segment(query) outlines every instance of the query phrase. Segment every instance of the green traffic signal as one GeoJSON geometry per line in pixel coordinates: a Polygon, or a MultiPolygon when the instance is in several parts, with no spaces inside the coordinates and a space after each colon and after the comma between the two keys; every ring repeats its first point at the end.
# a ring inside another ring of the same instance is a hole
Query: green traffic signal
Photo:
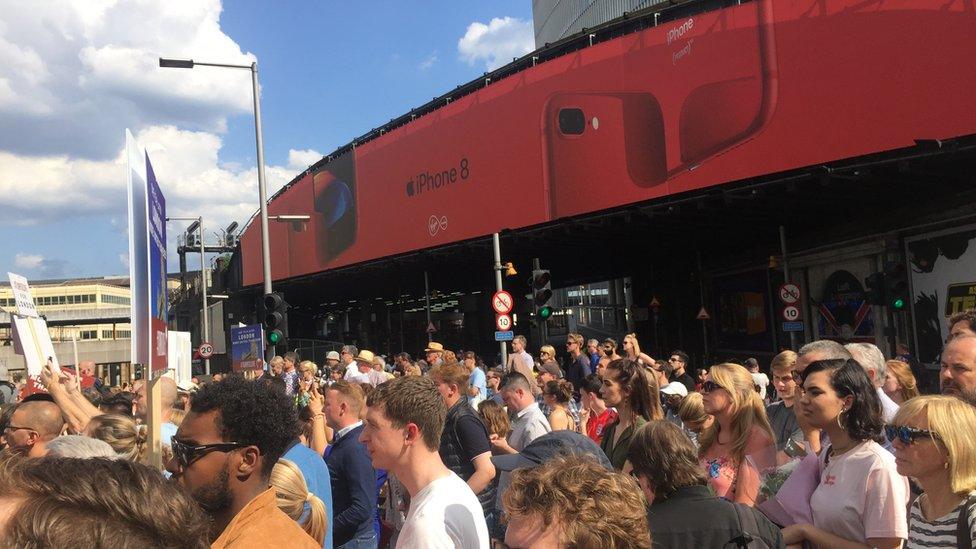
{"type": "Polygon", "coordinates": [[[900,310],[904,308],[905,303],[903,299],[897,298],[892,303],[892,307],[897,310],[900,310]]]}
{"type": "Polygon", "coordinates": [[[541,319],[545,320],[552,316],[552,312],[553,312],[552,308],[548,306],[543,306],[545,307],[540,308],[538,314],[541,319]]]}
{"type": "Polygon", "coordinates": [[[276,330],[268,333],[268,342],[273,345],[277,345],[281,339],[281,333],[276,330]]]}

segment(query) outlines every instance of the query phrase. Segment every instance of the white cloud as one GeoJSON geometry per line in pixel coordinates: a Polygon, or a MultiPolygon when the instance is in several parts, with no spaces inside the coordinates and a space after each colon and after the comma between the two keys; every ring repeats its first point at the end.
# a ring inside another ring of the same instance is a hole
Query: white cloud
{"type": "Polygon", "coordinates": [[[129,267],[129,254],[127,253],[120,253],[118,256],[120,262],[127,270],[129,267]]]}
{"type": "MultiPolygon", "coordinates": [[[[219,161],[228,117],[252,112],[250,71],[201,67],[190,70],[157,67],[159,56],[248,65],[255,60],[220,29],[221,0],[61,0],[53,2],[0,2],[0,224],[35,224],[47,219],[66,219],[91,216],[109,217],[114,228],[125,231],[124,128],[129,127],[150,156],[171,216],[205,216],[208,227],[223,227],[235,220],[243,225],[258,206],[256,167],[219,161]]],[[[318,151],[292,149],[285,166],[266,165],[269,195],[322,156],[318,151]]],[[[70,264],[65,261],[40,257],[33,268],[39,273],[55,275],[70,264]]]]}
{"type": "Polygon", "coordinates": [[[68,261],[59,259],[49,259],[40,254],[21,253],[15,254],[14,264],[16,268],[22,270],[19,274],[23,274],[29,278],[57,278],[66,276],[72,268],[68,261]]]}
{"type": "Polygon", "coordinates": [[[227,63],[250,64],[256,57],[244,51],[220,29],[219,20],[221,9],[220,0],[65,0],[54,2],[23,2],[0,0],[0,145],[0,150],[20,155],[44,157],[64,155],[101,161],[116,156],[122,128],[129,127],[135,131],[152,125],[171,124],[214,132],[225,132],[227,116],[251,112],[250,81],[248,71],[201,67],[191,70],[158,68],[158,57],[193,58],[227,63]]]}
{"type": "Polygon", "coordinates": [[[483,61],[488,70],[492,70],[508,63],[515,57],[521,56],[534,50],[534,34],[532,22],[510,17],[494,18],[487,24],[479,22],[474,22],[469,25],[463,37],[458,40],[458,49],[459,57],[470,65],[483,61]]]}
{"type": "Polygon", "coordinates": [[[37,268],[44,262],[44,256],[37,254],[33,254],[17,253],[14,260],[15,267],[25,269],[30,269],[32,270],[37,268]]]}
{"type": "Polygon", "coordinates": [[[311,149],[298,150],[290,149],[288,155],[288,168],[298,171],[304,170],[323,158],[323,154],[315,150],[311,149]]]}
{"type": "Polygon", "coordinates": [[[437,52],[435,51],[426,57],[417,67],[421,70],[429,70],[438,60],[437,52]]]}

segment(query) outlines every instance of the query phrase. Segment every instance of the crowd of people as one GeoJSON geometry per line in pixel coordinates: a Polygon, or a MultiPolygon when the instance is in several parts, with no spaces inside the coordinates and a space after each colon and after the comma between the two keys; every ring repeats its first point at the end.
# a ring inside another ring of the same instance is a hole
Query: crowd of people
{"type": "Polygon", "coordinates": [[[950,336],[941,355],[940,394],[921,395],[913,369],[900,358],[888,360],[874,344],[819,340],[778,354],[765,366],[755,359],[728,361],[693,370],[689,355],[679,350],[660,360],[643,353],[635,334],[599,341],[568,334],[563,355],[545,344],[533,355],[524,336],[515,337],[507,363],[488,366],[472,351],[453,351],[431,341],[418,361],[405,352],[386,359],[352,344],[328,353],[320,366],[289,352],[268,362],[268,370],[175,382],[170,376],[125,388],[82,388],[77,377],[48,365],[39,380],[46,390],[2,407],[0,420],[0,547],[115,547],[416,547],[421,548],[664,547],[976,548],[976,310],[950,319],[950,336]],[[163,472],[150,466],[147,391],[160,394],[163,472]]]}

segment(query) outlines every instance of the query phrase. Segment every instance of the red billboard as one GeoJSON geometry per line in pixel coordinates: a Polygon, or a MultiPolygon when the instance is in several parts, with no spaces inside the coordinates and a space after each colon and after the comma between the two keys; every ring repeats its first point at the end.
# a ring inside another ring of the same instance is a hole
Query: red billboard
{"type": "MultiPolygon", "coordinates": [[[[501,80],[359,146],[300,179],[270,203],[270,214],[310,214],[313,220],[302,228],[287,224],[271,225],[272,272],[275,279],[294,277],[383,257],[748,178],[913,145],[915,139],[946,138],[976,133],[976,109],[970,108],[976,84],[976,14],[960,3],[931,0],[868,2],[849,0],[762,0],[669,22],[550,60],[501,80]]],[[[241,237],[245,284],[261,282],[260,232],[254,223],[241,237]]]]}

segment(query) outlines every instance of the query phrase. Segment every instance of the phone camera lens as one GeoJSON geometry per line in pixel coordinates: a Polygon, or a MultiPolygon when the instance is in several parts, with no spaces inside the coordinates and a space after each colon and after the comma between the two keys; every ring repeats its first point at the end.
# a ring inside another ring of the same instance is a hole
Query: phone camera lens
{"type": "Polygon", "coordinates": [[[558,114],[558,119],[560,132],[567,135],[581,135],[584,131],[586,124],[586,120],[583,111],[578,108],[566,108],[560,110],[558,114]]]}

